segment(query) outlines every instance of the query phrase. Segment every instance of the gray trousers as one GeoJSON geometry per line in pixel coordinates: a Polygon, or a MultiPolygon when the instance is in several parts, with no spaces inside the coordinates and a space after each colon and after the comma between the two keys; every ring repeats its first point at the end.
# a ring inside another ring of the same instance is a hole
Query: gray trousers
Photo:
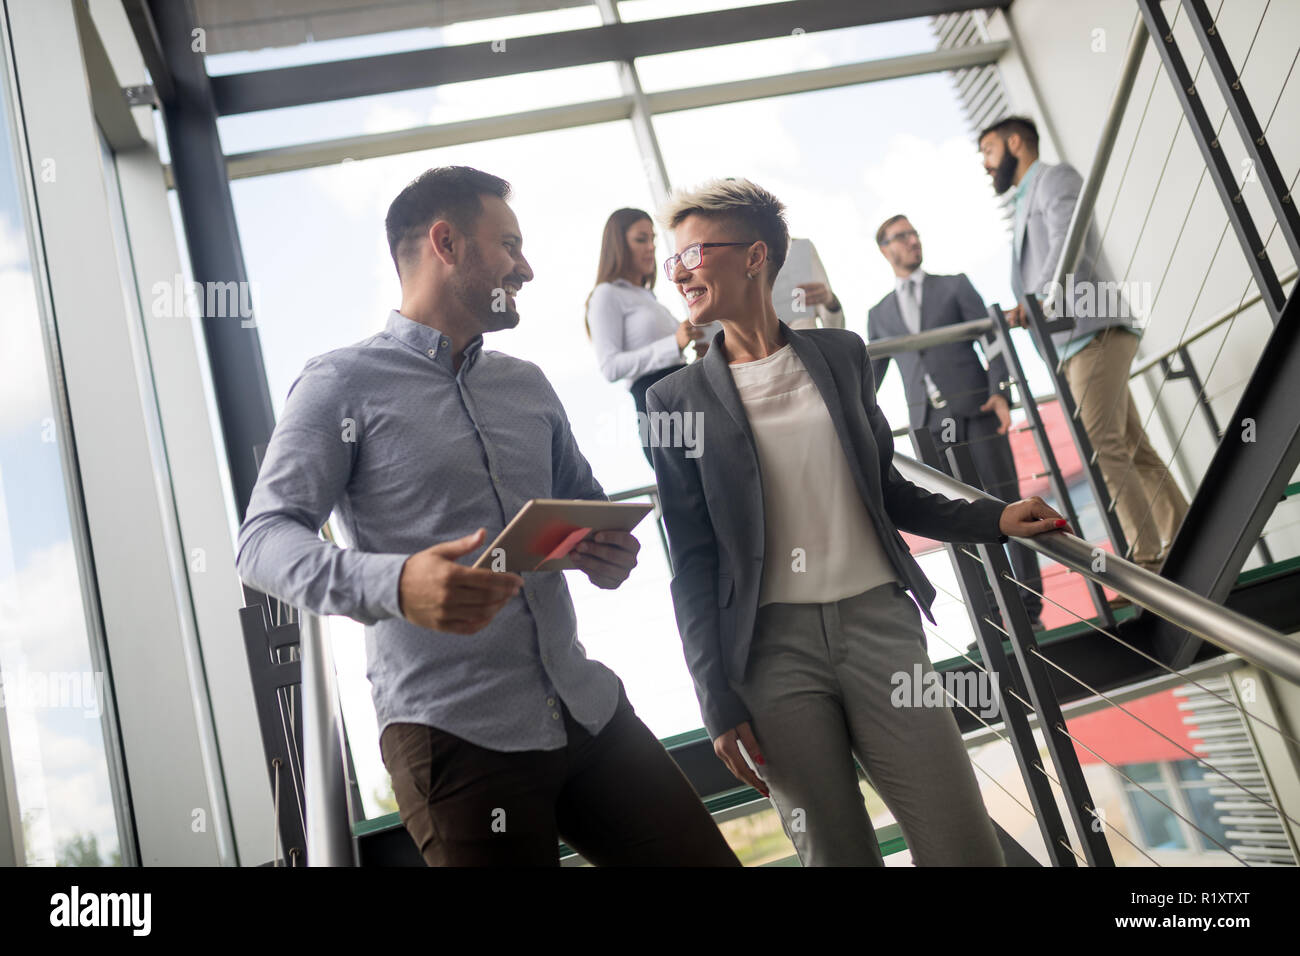
{"type": "Polygon", "coordinates": [[[751,714],[751,726],[766,762],[759,769],[803,866],[850,865],[884,866],[879,847],[859,786],[854,756],[900,825],[916,866],[1002,866],[1006,864],[955,720],[948,706],[894,706],[895,674],[933,671],[924,649],[919,610],[898,583],[888,583],[843,600],[824,604],[771,604],[760,607],[745,679],[731,684],[751,714]]]}

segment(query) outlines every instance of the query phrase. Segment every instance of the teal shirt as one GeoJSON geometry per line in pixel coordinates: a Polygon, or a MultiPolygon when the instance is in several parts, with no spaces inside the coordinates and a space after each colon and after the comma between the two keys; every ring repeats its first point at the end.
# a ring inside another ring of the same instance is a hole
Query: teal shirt
{"type": "Polygon", "coordinates": [[[1021,247],[1023,231],[1028,212],[1027,205],[1027,199],[1029,188],[1041,167],[1041,162],[1036,159],[1026,171],[1017,187],[1013,197],[1014,207],[1013,233],[1015,254],[1018,262],[1021,247]]]}

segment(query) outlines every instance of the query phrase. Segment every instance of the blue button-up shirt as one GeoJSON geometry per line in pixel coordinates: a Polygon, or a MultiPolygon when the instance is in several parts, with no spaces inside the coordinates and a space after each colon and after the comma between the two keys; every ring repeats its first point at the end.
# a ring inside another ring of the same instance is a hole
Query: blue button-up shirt
{"type": "Polygon", "coordinates": [[[392,311],[385,330],[361,342],[311,359],[294,384],[269,444],[239,537],[237,567],[243,580],[262,591],[321,614],[346,615],[366,624],[367,669],[381,733],[390,722],[409,722],[439,728],[485,748],[503,751],[560,749],[567,742],[559,701],[594,735],[608,722],[618,703],[618,678],[608,667],[588,659],[576,633],[576,615],[562,571],[524,573],[525,586],[484,629],[470,636],[437,632],[409,623],[400,614],[397,585],[405,558],[438,543],[487,529],[486,547],[530,498],[607,498],[576,444],[559,398],[537,365],[483,348],[481,336],[469,343],[459,370],[453,369],[450,340],[440,332],[392,311]],[[341,549],[317,536],[332,510],[351,547],[341,549]]]}

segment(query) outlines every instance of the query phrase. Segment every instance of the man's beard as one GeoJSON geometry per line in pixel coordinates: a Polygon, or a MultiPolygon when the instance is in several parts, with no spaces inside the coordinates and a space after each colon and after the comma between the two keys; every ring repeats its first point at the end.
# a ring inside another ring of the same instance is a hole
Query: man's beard
{"type": "Polygon", "coordinates": [[[456,297],[482,324],[484,331],[493,331],[517,327],[520,316],[501,286],[496,284],[494,277],[487,275],[476,243],[471,241],[466,246],[463,278],[453,279],[453,291],[456,297]]]}
{"type": "Polygon", "coordinates": [[[1011,187],[1018,162],[1015,156],[1008,150],[1004,149],[1004,154],[993,175],[993,185],[996,193],[1000,195],[1004,193],[1011,187]]]}

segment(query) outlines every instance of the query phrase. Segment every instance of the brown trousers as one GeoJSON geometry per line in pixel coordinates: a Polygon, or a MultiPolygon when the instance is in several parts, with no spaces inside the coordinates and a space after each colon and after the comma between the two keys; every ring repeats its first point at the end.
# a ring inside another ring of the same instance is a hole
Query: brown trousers
{"type": "Polygon", "coordinates": [[[613,718],[593,737],[561,704],[568,740],[566,747],[549,751],[500,752],[483,748],[440,730],[419,724],[388,724],[381,736],[381,754],[391,777],[401,819],[429,866],[558,866],[560,838],[593,865],[741,865],[689,782],[657,739],[635,714],[620,684],[620,700],[613,718]]]}
{"type": "Polygon", "coordinates": [[[1137,334],[1117,327],[1105,328],[1064,363],[1065,378],[1079,409],[1080,420],[1096,453],[1099,466],[1130,549],[1131,560],[1152,570],[1158,570],[1189,506],[1165,464],[1149,443],[1129,388],[1129,373],[1139,342],[1137,334]]]}

